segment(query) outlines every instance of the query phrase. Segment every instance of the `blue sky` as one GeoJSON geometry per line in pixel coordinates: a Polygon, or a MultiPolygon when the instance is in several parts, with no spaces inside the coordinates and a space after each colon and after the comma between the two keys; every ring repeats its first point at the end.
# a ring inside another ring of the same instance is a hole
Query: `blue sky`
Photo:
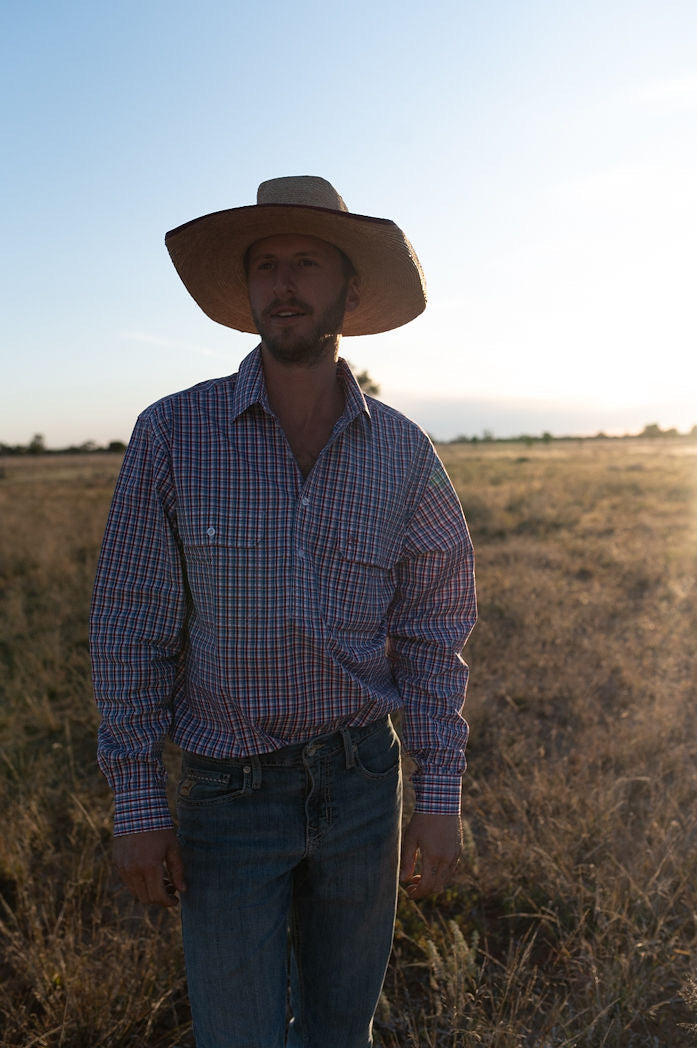
{"type": "Polygon", "coordinates": [[[128,438],[137,413],[156,398],[209,377],[232,372],[255,340],[211,323],[196,307],[177,278],[164,247],[164,232],[202,213],[254,202],[257,183],[279,174],[319,174],[333,181],[352,210],[397,220],[417,249],[429,284],[429,307],[420,319],[390,334],[344,341],[343,354],[381,383],[383,398],[408,413],[437,437],[482,433],[636,431],[649,422],[686,429],[697,423],[697,328],[695,300],[697,209],[697,4],[690,2],[436,2],[426,5],[359,0],[351,5],[311,0],[294,7],[268,2],[39,2],[7,0],[0,16],[0,60],[5,156],[1,176],[5,234],[0,264],[2,383],[0,443],[26,443],[39,431],[50,446],[128,438]]]}

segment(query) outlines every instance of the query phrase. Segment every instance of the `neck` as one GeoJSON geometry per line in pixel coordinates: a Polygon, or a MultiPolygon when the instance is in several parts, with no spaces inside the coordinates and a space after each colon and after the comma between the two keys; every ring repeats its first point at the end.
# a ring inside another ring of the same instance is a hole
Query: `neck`
{"type": "Polygon", "coordinates": [[[270,406],[282,422],[287,421],[297,427],[332,416],[332,426],[343,410],[343,398],[337,378],[338,339],[335,345],[317,361],[309,365],[280,362],[268,352],[262,341],[261,350],[265,380],[270,406]]]}
{"type": "Polygon", "coordinates": [[[344,406],[344,396],[337,376],[336,351],[329,352],[311,366],[281,363],[269,354],[262,342],[262,359],[269,402],[281,425],[300,470],[306,478],[327,442],[344,406]]]}

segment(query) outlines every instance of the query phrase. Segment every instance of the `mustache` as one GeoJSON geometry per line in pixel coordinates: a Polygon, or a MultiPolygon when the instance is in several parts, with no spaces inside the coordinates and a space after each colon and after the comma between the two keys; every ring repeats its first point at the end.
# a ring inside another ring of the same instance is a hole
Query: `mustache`
{"type": "Polygon", "coordinates": [[[296,298],[281,300],[278,299],[269,304],[262,312],[262,316],[267,317],[271,316],[279,310],[295,309],[306,314],[312,314],[312,309],[308,304],[296,298]]]}

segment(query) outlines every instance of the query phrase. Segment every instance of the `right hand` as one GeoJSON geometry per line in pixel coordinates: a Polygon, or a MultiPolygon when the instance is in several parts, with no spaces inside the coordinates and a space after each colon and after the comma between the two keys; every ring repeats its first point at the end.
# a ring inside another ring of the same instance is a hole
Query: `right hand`
{"type": "Polygon", "coordinates": [[[181,854],[173,828],[121,835],[114,838],[113,855],[114,866],[123,883],[140,902],[169,907],[179,904],[175,892],[186,891],[181,854]]]}

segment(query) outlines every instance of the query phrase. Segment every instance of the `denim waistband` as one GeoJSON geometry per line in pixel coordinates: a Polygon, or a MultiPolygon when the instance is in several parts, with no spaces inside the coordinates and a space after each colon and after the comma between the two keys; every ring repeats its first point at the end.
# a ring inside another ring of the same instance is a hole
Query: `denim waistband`
{"type": "Polygon", "coordinates": [[[353,766],[355,747],[359,742],[385,727],[390,717],[386,715],[364,725],[356,727],[347,726],[330,733],[315,736],[303,742],[290,744],[271,751],[242,757],[216,758],[187,751],[182,752],[182,763],[184,768],[195,766],[213,769],[224,772],[226,768],[233,768],[250,766],[250,771],[263,767],[289,767],[300,764],[308,757],[312,758],[319,754],[328,757],[344,754],[347,768],[353,766]]]}

